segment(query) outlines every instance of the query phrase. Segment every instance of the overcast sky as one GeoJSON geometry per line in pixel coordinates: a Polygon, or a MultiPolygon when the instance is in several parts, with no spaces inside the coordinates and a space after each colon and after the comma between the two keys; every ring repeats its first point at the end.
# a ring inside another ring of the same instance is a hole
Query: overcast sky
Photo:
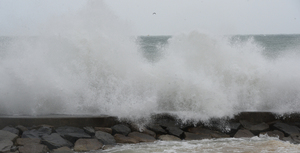
{"type": "MultiPolygon", "coordinates": [[[[105,0],[106,5],[121,19],[125,21],[131,25],[138,35],[172,35],[178,33],[196,30],[219,34],[300,34],[300,0],[105,0]]],[[[36,27],[41,23],[46,21],[49,16],[62,14],[71,11],[79,10],[85,4],[85,0],[0,0],[0,35],[9,35],[13,33],[23,32],[36,27]]]]}

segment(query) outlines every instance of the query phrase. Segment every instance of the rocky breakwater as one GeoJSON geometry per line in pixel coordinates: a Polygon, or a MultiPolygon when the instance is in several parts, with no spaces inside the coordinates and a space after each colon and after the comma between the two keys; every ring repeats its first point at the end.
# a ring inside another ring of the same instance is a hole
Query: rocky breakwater
{"type": "Polygon", "coordinates": [[[131,144],[147,142],[162,141],[180,141],[225,138],[233,137],[237,138],[257,136],[261,134],[267,135],[273,137],[277,137],[283,141],[288,141],[296,144],[300,143],[300,123],[298,120],[300,115],[294,115],[294,119],[285,116],[279,117],[271,113],[266,113],[258,112],[252,113],[246,112],[238,115],[231,119],[213,119],[208,122],[188,123],[184,123],[168,114],[164,114],[154,115],[151,122],[143,127],[139,127],[136,123],[116,121],[114,125],[108,125],[107,123],[99,124],[105,126],[88,126],[78,127],[66,125],[65,126],[47,125],[45,124],[36,126],[10,125],[4,127],[0,132],[0,153],[12,152],[15,153],[44,153],[48,152],[57,153],[86,152],[94,150],[105,149],[112,147],[116,145],[131,143],[131,144]]]}

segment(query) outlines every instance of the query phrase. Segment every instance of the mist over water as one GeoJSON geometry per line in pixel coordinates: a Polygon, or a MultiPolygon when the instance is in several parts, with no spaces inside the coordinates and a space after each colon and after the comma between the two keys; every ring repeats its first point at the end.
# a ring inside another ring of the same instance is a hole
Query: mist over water
{"type": "Polygon", "coordinates": [[[271,52],[266,55],[264,47],[252,39],[234,41],[228,36],[218,36],[196,31],[172,36],[153,56],[142,51],[139,42],[133,35],[131,27],[125,22],[118,19],[105,5],[102,1],[90,1],[79,11],[54,17],[37,29],[39,36],[33,37],[14,37],[7,41],[1,40],[0,63],[0,112],[4,115],[22,115],[77,114],[98,115],[103,114],[132,119],[147,118],[153,113],[166,112],[172,113],[182,120],[206,120],[213,117],[231,116],[242,111],[267,111],[283,113],[296,112],[300,110],[300,94],[299,47],[278,53],[273,57],[271,52]],[[154,59],[149,61],[149,56],[154,59]]]}

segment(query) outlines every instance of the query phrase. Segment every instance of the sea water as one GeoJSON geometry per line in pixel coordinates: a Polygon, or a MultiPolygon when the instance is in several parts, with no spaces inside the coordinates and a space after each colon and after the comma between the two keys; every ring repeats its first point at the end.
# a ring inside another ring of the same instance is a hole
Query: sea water
{"type": "MultiPolygon", "coordinates": [[[[239,112],[248,111],[268,111],[282,114],[300,111],[300,50],[299,35],[219,35],[197,30],[170,36],[137,36],[132,34],[130,26],[116,17],[105,5],[102,1],[90,1],[78,12],[73,12],[52,18],[35,31],[39,34],[34,36],[28,35],[4,36],[0,37],[0,109],[1,115],[29,115],[34,116],[54,114],[71,115],[109,115],[132,121],[145,123],[152,114],[167,112],[184,121],[206,121],[212,118],[232,117],[239,112]]],[[[122,145],[107,151],[116,152],[143,152],[164,152],[212,152],[216,150],[222,152],[295,152],[300,149],[294,145],[271,138],[231,139],[224,139],[193,141],[144,143],[133,145],[122,145]]]]}

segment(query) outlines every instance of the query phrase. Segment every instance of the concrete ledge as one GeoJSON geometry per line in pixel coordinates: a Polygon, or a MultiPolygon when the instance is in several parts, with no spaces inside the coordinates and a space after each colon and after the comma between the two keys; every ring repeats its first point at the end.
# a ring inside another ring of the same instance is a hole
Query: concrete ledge
{"type": "Polygon", "coordinates": [[[21,125],[30,127],[34,125],[40,125],[44,124],[51,125],[55,127],[64,126],[70,126],[81,127],[90,126],[95,127],[99,126],[104,127],[110,127],[120,122],[118,120],[116,117],[106,116],[96,116],[98,117],[92,116],[69,116],[65,115],[65,116],[60,115],[58,116],[43,116],[37,117],[25,116],[0,116],[0,128],[4,128],[6,126],[10,125],[14,126],[21,125]]]}
{"type": "MultiPolygon", "coordinates": [[[[101,127],[110,127],[116,124],[120,123],[117,117],[107,116],[79,116],[57,115],[50,115],[48,116],[0,116],[0,128],[10,125],[14,126],[21,125],[31,127],[29,126],[37,125],[46,124],[54,126],[54,127],[65,126],[86,127],[84,126],[101,127]]],[[[238,114],[232,119],[225,118],[220,120],[229,120],[233,121],[246,120],[252,122],[271,122],[276,120],[280,120],[287,123],[296,122],[300,122],[300,113],[294,113],[286,115],[279,115],[274,113],[268,112],[242,112],[238,114]]],[[[155,120],[164,118],[164,119],[176,121],[176,118],[169,114],[156,114],[151,117],[155,122],[155,120]]]]}

